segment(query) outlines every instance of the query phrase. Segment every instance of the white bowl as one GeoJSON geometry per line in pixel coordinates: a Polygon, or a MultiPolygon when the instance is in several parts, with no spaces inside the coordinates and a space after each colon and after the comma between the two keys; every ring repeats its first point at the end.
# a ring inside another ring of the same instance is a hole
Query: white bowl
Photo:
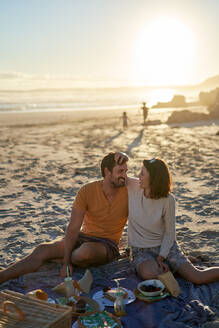
{"type": "Polygon", "coordinates": [[[159,280],[157,279],[150,279],[152,280],[147,280],[140,282],[137,286],[137,290],[138,288],[139,292],[146,296],[156,296],[162,293],[165,288],[164,284],[159,280]],[[149,286],[151,285],[155,287],[160,288],[160,290],[158,291],[153,291],[151,292],[147,291],[143,291],[142,288],[144,286],[149,286]]]}

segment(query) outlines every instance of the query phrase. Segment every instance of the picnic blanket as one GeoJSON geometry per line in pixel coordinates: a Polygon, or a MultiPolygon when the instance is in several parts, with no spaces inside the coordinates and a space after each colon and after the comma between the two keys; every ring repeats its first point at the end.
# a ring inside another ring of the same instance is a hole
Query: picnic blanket
{"type": "MultiPolygon", "coordinates": [[[[176,277],[182,292],[178,298],[168,297],[157,302],[147,303],[137,299],[132,303],[126,305],[127,316],[121,318],[122,324],[124,328],[171,328],[216,327],[216,325],[211,325],[211,320],[217,320],[219,312],[219,283],[213,283],[205,285],[197,286],[179,277],[176,277]]],[[[123,259],[95,268],[90,268],[94,280],[93,282],[90,296],[105,286],[116,287],[116,280],[118,279],[121,286],[129,289],[134,290],[140,280],[136,274],[128,259],[123,259]]],[[[42,267],[40,271],[25,275],[18,279],[9,281],[0,285],[0,290],[7,289],[13,290],[24,294],[29,291],[38,288],[45,290],[50,297],[57,297],[50,289],[62,281],[60,274],[61,264],[49,263],[42,267]]],[[[80,279],[84,273],[84,269],[76,269],[73,275],[74,279],[80,279]]],[[[108,311],[113,313],[113,308],[107,307],[108,311]]]]}

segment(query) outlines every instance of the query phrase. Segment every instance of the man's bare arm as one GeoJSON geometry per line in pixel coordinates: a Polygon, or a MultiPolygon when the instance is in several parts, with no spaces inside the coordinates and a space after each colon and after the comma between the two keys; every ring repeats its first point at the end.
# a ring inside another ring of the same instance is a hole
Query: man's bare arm
{"type": "Polygon", "coordinates": [[[68,265],[70,272],[70,274],[72,274],[71,255],[77,240],[80,229],[83,222],[85,212],[80,210],[74,207],[73,206],[71,215],[71,219],[66,231],[65,239],[64,260],[64,264],[61,273],[62,276],[66,276],[67,268],[68,265]]]}

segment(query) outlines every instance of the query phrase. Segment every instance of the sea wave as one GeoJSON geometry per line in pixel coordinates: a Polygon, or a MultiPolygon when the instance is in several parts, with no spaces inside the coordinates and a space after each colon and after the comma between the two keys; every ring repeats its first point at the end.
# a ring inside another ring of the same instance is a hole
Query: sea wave
{"type": "Polygon", "coordinates": [[[84,81],[77,79],[69,79],[65,77],[57,79],[47,76],[35,76],[14,72],[0,73],[0,112],[4,112],[8,111],[13,112],[35,111],[70,110],[85,110],[114,109],[119,108],[125,110],[129,108],[141,108],[142,102],[146,102],[149,108],[159,101],[164,102],[170,101],[174,94],[183,94],[188,102],[198,99],[198,92],[190,89],[171,88],[139,87],[121,86],[107,87],[103,84],[99,87],[95,86],[95,82],[87,87],[83,86],[90,81],[88,79],[85,84],[81,83],[84,81]]]}

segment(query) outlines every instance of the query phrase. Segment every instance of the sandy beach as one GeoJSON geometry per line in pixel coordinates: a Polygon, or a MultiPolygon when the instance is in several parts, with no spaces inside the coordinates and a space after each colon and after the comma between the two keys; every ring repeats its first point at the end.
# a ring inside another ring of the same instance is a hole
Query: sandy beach
{"type": "MultiPolygon", "coordinates": [[[[69,220],[73,201],[78,190],[84,183],[101,178],[99,165],[103,156],[109,152],[118,150],[126,152],[130,156],[129,167],[129,176],[136,176],[144,158],[159,157],[166,160],[171,170],[173,177],[173,190],[177,203],[176,232],[178,241],[186,254],[195,258],[198,265],[207,266],[214,264],[219,265],[218,242],[219,237],[218,220],[218,156],[219,152],[217,130],[218,132],[219,121],[207,121],[170,125],[165,124],[141,126],[142,117],[135,113],[129,112],[130,121],[128,129],[123,130],[119,112],[105,111],[91,112],[74,112],[0,114],[1,175],[0,212],[1,223],[0,228],[0,266],[4,267],[28,254],[35,246],[42,242],[47,242],[64,236],[66,227],[69,220]]],[[[127,228],[126,226],[120,244],[120,250],[122,255],[126,254],[125,250],[127,246],[127,228]]],[[[213,322],[206,323],[203,327],[212,327],[213,322]]],[[[216,318],[213,327],[217,327],[218,322],[216,318]]]]}
{"type": "MultiPolygon", "coordinates": [[[[50,241],[63,236],[69,219],[73,200],[81,185],[97,178],[101,178],[99,166],[102,156],[111,151],[120,150],[126,152],[130,156],[129,169],[130,176],[136,176],[144,158],[160,157],[168,161],[173,177],[174,192],[177,202],[177,238],[185,252],[190,255],[201,257],[204,264],[219,263],[219,257],[217,249],[219,235],[218,226],[218,161],[218,121],[208,121],[189,124],[142,126],[140,116],[130,115],[131,121],[127,130],[123,131],[118,112],[106,111],[90,112],[35,113],[1,114],[0,123],[1,167],[1,197],[0,265],[5,266],[29,253],[32,248],[41,242],[50,241]]],[[[126,228],[121,243],[122,248],[126,247],[126,228]]]]}

